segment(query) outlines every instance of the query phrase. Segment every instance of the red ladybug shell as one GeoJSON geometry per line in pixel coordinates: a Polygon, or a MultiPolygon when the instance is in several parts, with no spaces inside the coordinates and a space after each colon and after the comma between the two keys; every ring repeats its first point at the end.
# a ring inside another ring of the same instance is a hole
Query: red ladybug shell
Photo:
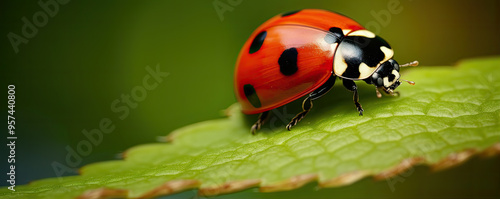
{"type": "Polygon", "coordinates": [[[331,31],[339,31],[346,35],[351,32],[364,29],[361,25],[346,16],[323,10],[307,9],[275,16],[256,29],[244,45],[238,57],[235,75],[235,88],[236,96],[245,114],[256,114],[279,107],[306,95],[312,92],[326,82],[333,73],[333,58],[339,42],[334,42],[335,38],[331,31]]]}

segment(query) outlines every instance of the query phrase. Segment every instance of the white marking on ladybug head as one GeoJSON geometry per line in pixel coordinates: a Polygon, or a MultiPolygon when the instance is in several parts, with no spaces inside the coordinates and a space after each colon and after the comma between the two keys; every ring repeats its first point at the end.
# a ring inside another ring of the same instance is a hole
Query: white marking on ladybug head
{"type": "Polygon", "coordinates": [[[384,46],[381,46],[380,49],[384,54],[384,58],[381,62],[381,63],[385,62],[390,59],[393,58],[394,54],[394,51],[391,49],[384,46]]]}
{"type": "Polygon", "coordinates": [[[370,38],[375,38],[376,36],[375,34],[367,30],[358,30],[348,34],[347,36],[360,36],[370,38]]]}
{"type": "Polygon", "coordinates": [[[383,78],[384,86],[388,88],[389,87],[399,80],[400,76],[399,72],[396,70],[392,70],[392,73],[390,74],[394,75],[394,80],[393,78],[391,82],[389,79],[389,76],[392,76],[390,75],[383,78]]]}
{"type": "Polygon", "coordinates": [[[377,67],[371,67],[366,64],[363,61],[359,66],[359,72],[360,74],[359,79],[364,79],[366,77],[370,76],[374,72],[377,67]]]}
{"type": "Polygon", "coordinates": [[[334,72],[335,74],[340,76],[347,70],[348,66],[341,51],[339,50],[336,51],[334,58],[334,72]]]}

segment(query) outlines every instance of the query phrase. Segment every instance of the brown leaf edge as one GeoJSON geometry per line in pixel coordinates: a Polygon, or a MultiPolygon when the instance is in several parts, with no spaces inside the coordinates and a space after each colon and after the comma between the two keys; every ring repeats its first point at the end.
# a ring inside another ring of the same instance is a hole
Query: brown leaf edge
{"type": "MultiPolygon", "coordinates": [[[[207,187],[200,188],[202,182],[190,179],[169,181],[145,193],[137,198],[152,198],[172,194],[191,189],[199,188],[198,194],[204,196],[212,196],[240,191],[254,187],[259,187],[259,192],[272,192],[285,191],[299,188],[313,181],[318,181],[318,174],[301,174],[303,175],[294,176],[286,180],[265,186],[260,186],[261,180],[255,179],[227,182],[219,186],[207,187]]],[[[437,163],[429,164],[424,157],[415,157],[406,159],[402,161],[397,165],[392,168],[377,174],[370,171],[357,171],[343,174],[337,177],[317,183],[320,188],[336,187],[349,185],[365,177],[372,176],[376,180],[381,180],[395,176],[406,171],[414,166],[424,164],[428,165],[434,171],[439,171],[460,165],[475,155],[482,157],[491,157],[500,154],[500,142],[482,151],[474,149],[469,149],[459,152],[451,154],[437,163]]],[[[128,190],[120,189],[99,188],[87,191],[76,198],[81,199],[94,199],[117,198],[128,198],[128,190]]]]}

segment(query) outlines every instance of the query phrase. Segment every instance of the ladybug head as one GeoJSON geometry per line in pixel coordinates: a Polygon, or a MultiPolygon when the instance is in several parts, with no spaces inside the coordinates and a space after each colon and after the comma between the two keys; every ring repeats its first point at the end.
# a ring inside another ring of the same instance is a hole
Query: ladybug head
{"type": "Polygon", "coordinates": [[[376,87],[380,88],[382,87],[386,93],[389,93],[394,90],[399,86],[401,82],[399,80],[400,76],[399,72],[400,68],[398,63],[393,59],[389,59],[389,60],[381,64],[379,68],[372,74],[371,79],[372,82],[376,87]]]}
{"type": "MultiPolygon", "coordinates": [[[[419,62],[414,62],[400,66],[393,58],[394,52],[390,45],[382,38],[367,30],[358,30],[349,33],[344,37],[338,46],[334,58],[333,67],[336,74],[345,78],[358,79],[362,79],[370,84],[374,84],[377,88],[382,90],[386,93],[391,95],[395,94],[394,90],[401,84],[399,71],[400,67],[409,66],[416,66],[419,62]]],[[[413,84],[413,82],[407,81],[408,83],[413,84]]]]}
{"type": "MultiPolygon", "coordinates": [[[[386,93],[392,95],[398,92],[393,91],[401,84],[399,71],[400,67],[413,66],[417,66],[418,62],[416,61],[402,65],[401,66],[393,59],[389,59],[389,60],[381,64],[379,68],[373,73],[370,79],[372,83],[379,89],[381,89],[386,93]]],[[[414,85],[414,82],[406,80],[402,80],[407,82],[412,85],[414,85]]]]}

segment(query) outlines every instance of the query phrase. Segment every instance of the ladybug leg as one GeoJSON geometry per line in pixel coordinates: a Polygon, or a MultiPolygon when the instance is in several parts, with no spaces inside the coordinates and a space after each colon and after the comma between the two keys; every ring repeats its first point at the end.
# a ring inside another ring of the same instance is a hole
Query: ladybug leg
{"type": "Polygon", "coordinates": [[[364,111],[360,103],[359,102],[359,95],[357,90],[357,86],[354,82],[353,80],[343,79],[343,84],[345,88],[353,92],[353,100],[356,107],[358,111],[360,116],[362,116],[364,111]]]}
{"type": "Polygon", "coordinates": [[[376,94],[379,99],[380,97],[381,99],[382,95],[380,92],[378,87],[374,87],[376,88],[376,94]]]}
{"type": "Polygon", "coordinates": [[[334,84],[335,84],[336,76],[332,75],[322,86],[310,93],[308,97],[304,100],[302,105],[303,111],[296,115],[286,127],[290,132],[291,128],[291,127],[295,126],[299,121],[303,119],[308,112],[312,109],[313,105],[313,100],[315,100],[321,97],[327,93],[329,91],[330,91],[334,84]]]}
{"type": "Polygon", "coordinates": [[[259,129],[260,131],[261,126],[263,125],[265,121],[268,117],[269,115],[269,111],[268,111],[261,113],[259,116],[258,120],[252,125],[251,130],[251,132],[254,136],[259,129]]]}
{"type": "Polygon", "coordinates": [[[290,132],[291,128],[291,127],[295,126],[298,122],[304,118],[306,114],[310,111],[313,106],[313,104],[310,96],[304,100],[302,105],[303,111],[296,115],[286,127],[290,132]]]}
{"type": "Polygon", "coordinates": [[[387,89],[383,87],[382,88],[382,89],[386,94],[391,96],[395,96],[399,97],[400,95],[399,91],[395,91],[388,89],[387,89]]]}

